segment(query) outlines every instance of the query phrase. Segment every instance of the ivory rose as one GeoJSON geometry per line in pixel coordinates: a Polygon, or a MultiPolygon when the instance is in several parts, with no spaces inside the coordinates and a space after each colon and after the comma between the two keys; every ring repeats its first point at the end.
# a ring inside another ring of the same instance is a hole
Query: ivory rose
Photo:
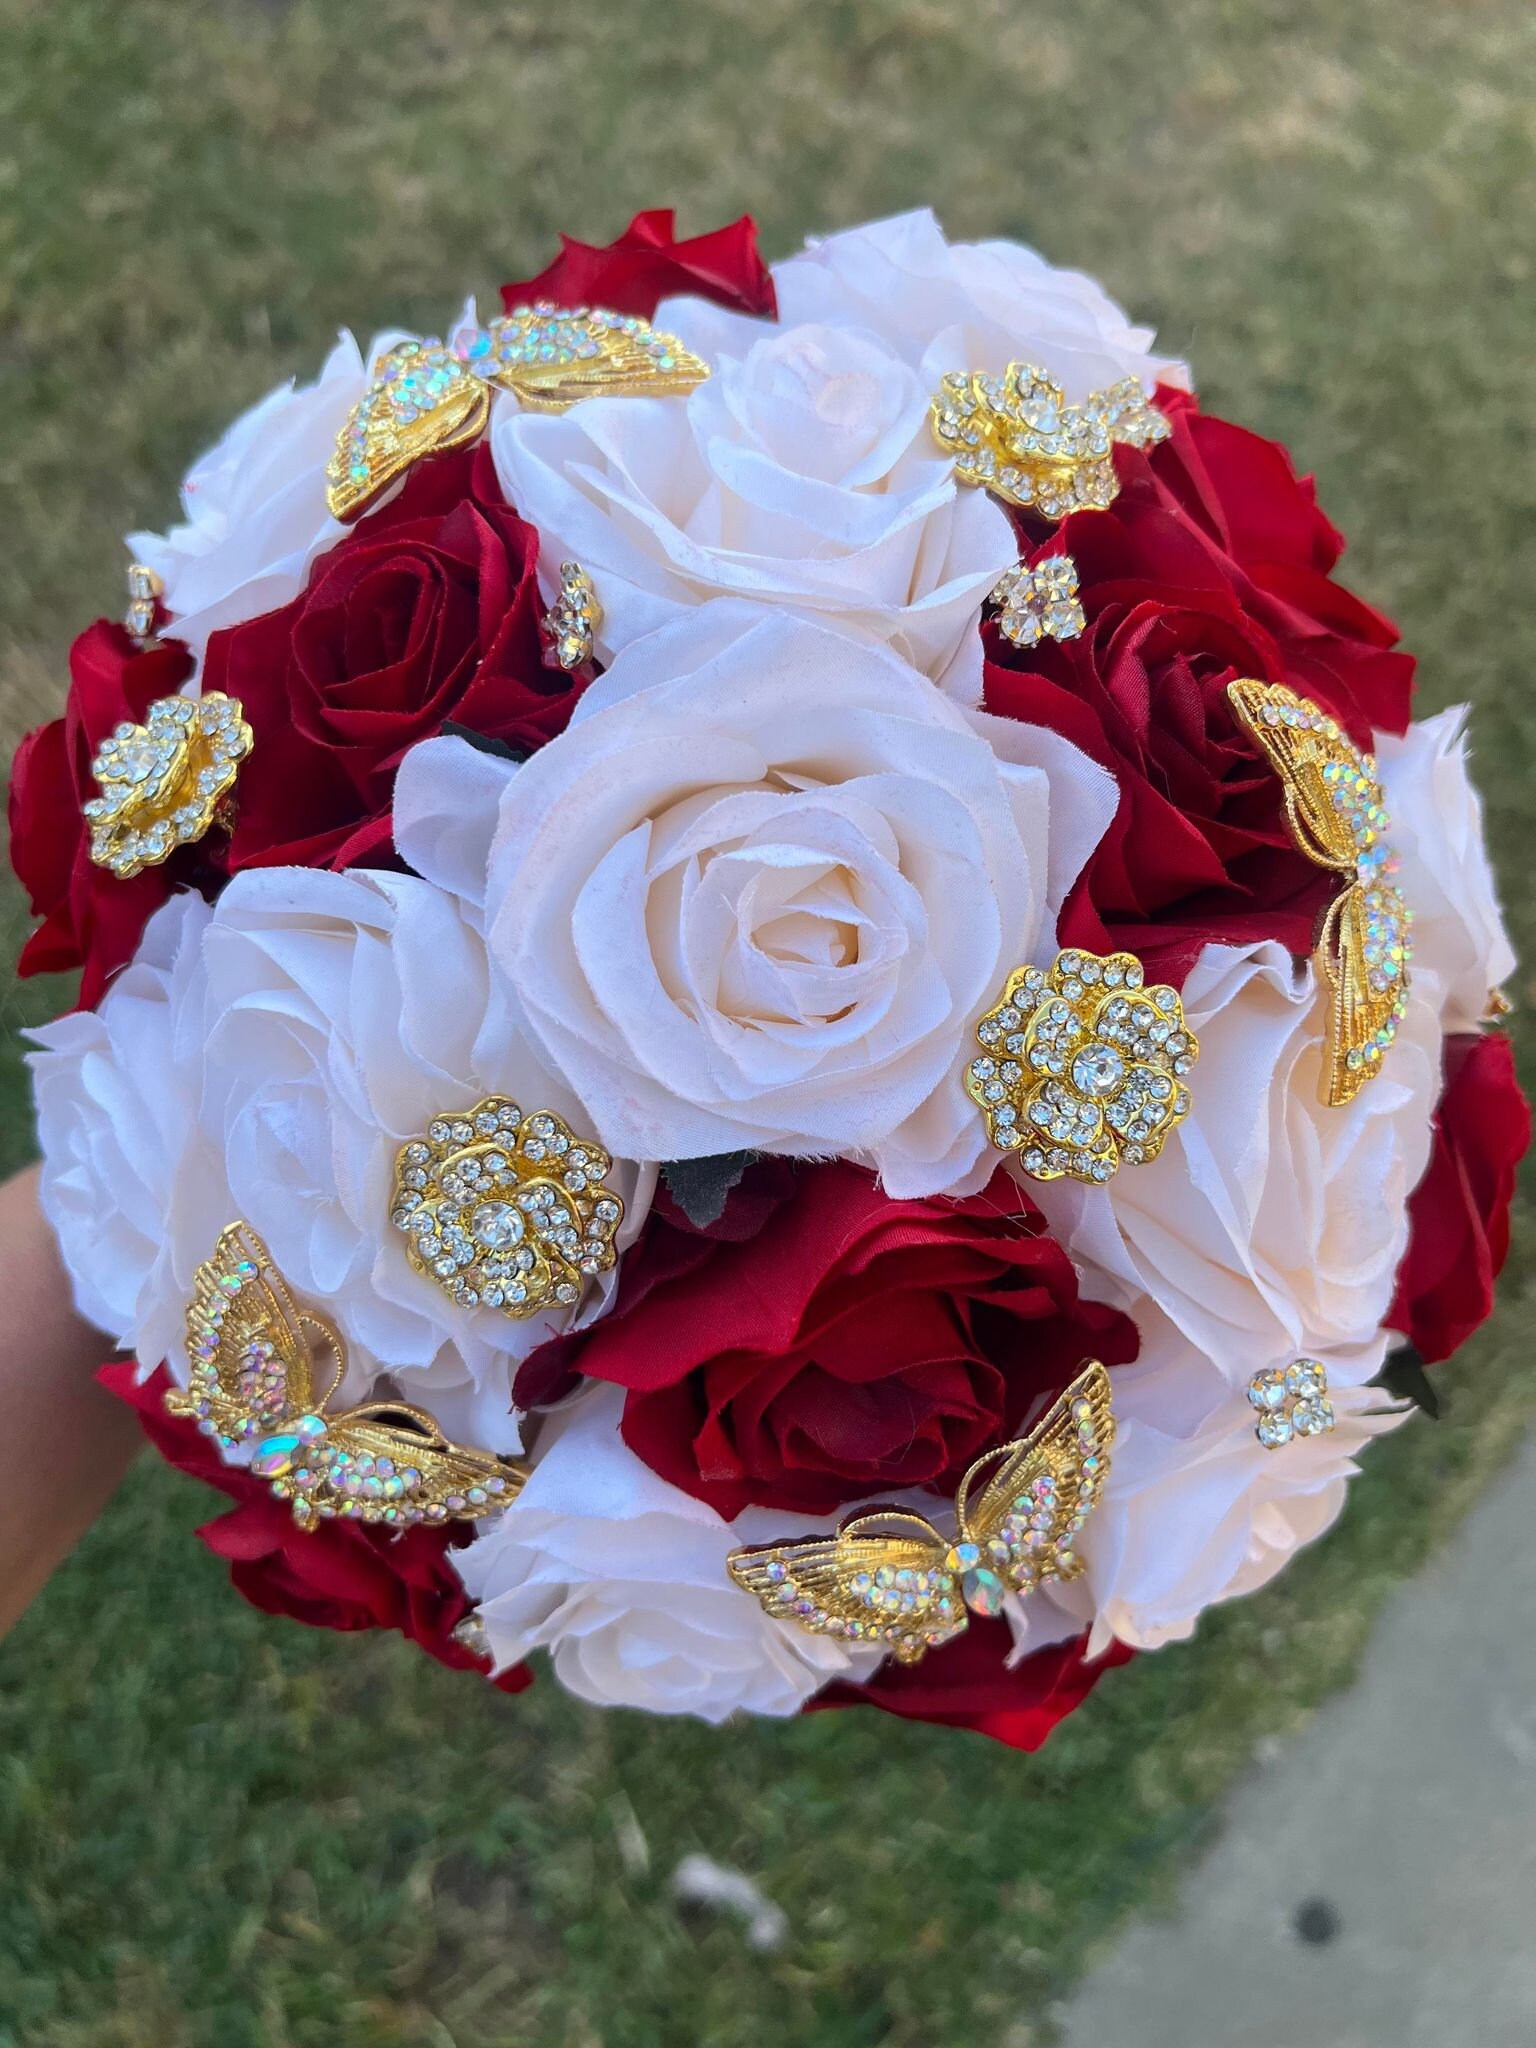
{"type": "Polygon", "coordinates": [[[200,659],[210,634],[285,604],[303,588],[311,561],[342,538],[345,530],[327,510],[325,470],[348,414],[367,389],[375,357],[412,335],[396,330],[375,336],[365,353],[351,333],[343,330],[314,384],[282,384],[237,419],[218,442],[192,465],[181,487],[183,522],[163,533],[138,532],[126,540],[133,558],[159,573],[176,634],[200,659]]]}
{"type": "Polygon", "coordinates": [[[1378,735],[1376,757],[1400,868],[1396,879],[1413,911],[1414,986],[1426,998],[1432,976],[1443,1030],[1449,1033],[1473,1031],[1488,1012],[1488,996],[1512,975],[1516,960],[1503,923],[1488,855],[1481,800],[1469,777],[1467,762],[1467,706],[1457,706],[1410,726],[1402,736],[1378,735]]]}
{"type": "Polygon", "coordinates": [[[877,1651],[857,1650],[774,1620],[730,1579],[725,1560],[738,1546],[830,1532],[835,1523],[757,1509],[732,1522],[651,1472],[620,1438],[621,1390],[604,1388],[547,1421],[535,1449],[535,1470],[516,1503],[452,1558],[478,1607],[496,1670],[515,1667],[536,1648],[548,1649],[559,1682],[585,1700],[661,1713],[689,1713],[716,1723],[738,1710],[773,1715],[793,1714],[828,1678],[868,1676],[881,1661],[877,1651]]]}
{"type": "Polygon", "coordinates": [[[596,646],[604,659],[691,607],[725,593],[796,607],[844,630],[886,642],[935,680],[959,666],[956,694],[979,697],[981,650],[977,628],[982,600],[1019,552],[1008,516],[986,494],[961,487],[928,428],[930,388],[879,335],[837,324],[778,327],[687,300],[672,315],[712,375],[683,402],[593,401],[556,417],[498,407],[491,441],[503,490],[544,536],[543,573],[547,583],[563,559],[578,559],[593,579],[604,610],[596,646]]]}
{"type": "Polygon", "coordinates": [[[725,603],[704,607],[628,648],[581,700],[568,729],[519,767],[453,740],[428,741],[406,756],[396,788],[396,847],[419,872],[462,897],[483,926],[509,1005],[611,1151],[631,1159],[672,1160],[752,1148],[806,1156],[847,1155],[875,1165],[894,1197],[972,1190],[990,1175],[982,1126],[961,1085],[962,1050],[973,1021],[1013,966],[1052,945],[1058,905],[1114,810],[1111,779],[1055,735],[963,712],[887,649],[847,640],[793,614],[725,603]]]}
{"type": "MultiPolygon", "coordinates": [[[[1159,382],[1185,386],[1189,374],[1183,362],[1153,353],[1153,331],[1135,324],[1092,277],[1053,265],[1028,246],[1006,241],[949,242],[932,211],[921,209],[810,241],[803,251],[771,267],[783,325],[818,322],[863,328],[888,342],[934,386],[944,372],[958,368],[1001,372],[1010,360],[1027,360],[1042,366],[1074,402],[1127,376],[1135,376],[1149,392],[1159,382]]],[[[677,301],[664,301],[656,317],[663,326],[674,318],[677,301]]]]}
{"type": "MultiPolygon", "coordinates": [[[[298,1299],[318,1304],[343,1332],[350,1357],[341,1399],[362,1400],[383,1374],[432,1411],[446,1432],[500,1451],[517,1447],[509,1381],[517,1359],[560,1325],[547,1316],[515,1324],[487,1307],[466,1312],[411,1266],[390,1217],[395,1152],[443,1109],[467,1107],[493,1089],[580,1121],[576,1101],[542,1066],[495,996],[481,938],[451,899],[414,877],[269,868],[236,879],[211,911],[196,895],[178,896],[151,920],[140,953],[94,1013],[77,1013],[39,1031],[32,1059],[44,1159],[42,1202],[61,1240],[82,1314],[152,1371],[164,1359],[185,1380],[184,1318],[195,1275],[225,1223],[242,1218],[262,1237],[298,1299]]],[[[628,1209],[625,1243],[643,1220],[652,1177],[628,1167],[615,1175],[628,1209]]]]}
{"type": "Polygon", "coordinates": [[[1107,1281],[1104,1291],[1145,1327],[1148,1306],[1158,1310],[1239,1396],[1252,1374],[1300,1355],[1359,1357],[1351,1379],[1370,1378],[1385,1342],[1380,1332],[1407,1236],[1406,1202],[1429,1160],[1431,1111],[1439,1088],[1440,1037],[1432,1006],[1416,996],[1381,1072],[1346,1105],[1328,1107],[1320,1099],[1325,1014],[1313,970],[1268,941],[1242,948],[1207,947],[1184,985],[1184,1009],[1202,1049],[1191,1078],[1192,1110],[1153,1163],[1123,1171],[1103,1190],[1062,1182],[1030,1189],[1072,1254],[1107,1281]]]}

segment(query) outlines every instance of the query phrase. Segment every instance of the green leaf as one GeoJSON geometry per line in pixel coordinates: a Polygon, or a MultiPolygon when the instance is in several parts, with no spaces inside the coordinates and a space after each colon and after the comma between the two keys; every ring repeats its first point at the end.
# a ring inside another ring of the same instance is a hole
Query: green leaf
{"type": "Polygon", "coordinates": [[[666,1163],[659,1169],[669,1192],[692,1224],[698,1228],[706,1228],[716,1222],[723,1213],[728,1196],[759,1156],[755,1151],[744,1151],[666,1163]]]}
{"type": "Polygon", "coordinates": [[[440,730],[442,735],[461,739],[479,751],[519,765],[529,758],[528,752],[513,748],[508,742],[486,735],[456,721],[444,720],[440,730]]]}
{"type": "Polygon", "coordinates": [[[1381,1372],[1372,1384],[1382,1388],[1398,1399],[1409,1402],[1433,1420],[1440,1421],[1442,1412],[1439,1395],[1428,1375],[1422,1357],[1412,1345],[1404,1345],[1390,1354],[1381,1372]]]}

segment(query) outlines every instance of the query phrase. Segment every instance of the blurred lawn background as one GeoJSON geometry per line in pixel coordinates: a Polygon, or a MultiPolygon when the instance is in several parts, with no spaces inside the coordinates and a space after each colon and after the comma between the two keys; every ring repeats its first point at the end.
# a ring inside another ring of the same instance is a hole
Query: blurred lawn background
{"type": "MultiPolygon", "coordinates": [[[[1349,579],[1398,616],[1422,660],[1422,707],[1473,700],[1479,765],[1524,954],[1536,957],[1524,867],[1536,717],[1533,609],[1536,20],[1525,0],[1118,0],[752,0],[441,4],[436,0],[0,0],[0,751],[59,702],[72,632],[122,602],[120,533],[171,519],[180,470],[232,415],[285,375],[313,373],[337,325],[441,327],[464,293],[540,267],[559,229],[606,240],[638,205],[677,203],[687,232],[752,209],[775,255],[811,232],[930,200],[953,235],[1016,235],[1095,273],[1193,363],[1208,404],[1289,441],[1354,542],[1349,579]]],[[[1440,1376],[1448,1420],[1407,1430],[1375,1455],[1341,1526],[1264,1596],[1210,1618],[1197,1640],[1117,1673],[1038,1758],[864,1713],[718,1732],[588,1711],[547,1683],[512,1703],[388,1640],[321,1637],[246,1610],[190,1534],[211,1500],[147,1464],[0,1653],[0,2048],[758,2048],[942,2048],[969,2036],[1010,2048],[1048,2039],[1053,2004],[1124,1909],[1163,1893],[1228,1782],[1347,1676],[1382,1594],[1415,1567],[1493,1472],[1536,1405],[1528,1249],[1508,1274],[1502,1318],[1440,1376]],[[790,1915],[789,1945],[762,1956],[733,1922],[680,1917],[667,1879],[690,1849],[746,1869],[790,1915]]],[[[65,992],[7,987],[0,1132],[6,1166],[32,1145],[14,1032],[65,992]]],[[[12,951],[25,926],[13,892],[4,899],[12,951]]]]}

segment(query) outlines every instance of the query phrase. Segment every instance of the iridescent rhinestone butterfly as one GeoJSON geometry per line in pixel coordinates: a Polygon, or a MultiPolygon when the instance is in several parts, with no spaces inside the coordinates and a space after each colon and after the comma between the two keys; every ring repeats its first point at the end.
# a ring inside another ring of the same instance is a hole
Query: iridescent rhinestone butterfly
{"type": "Polygon", "coordinates": [[[734,1580],[756,1596],[769,1615],[853,1643],[889,1648],[900,1662],[911,1663],[968,1627],[968,1614],[996,1615],[1009,1592],[1024,1594],[1048,1580],[1074,1578],[1082,1568],[1074,1543],[1102,1489],[1115,1429],[1109,1376],[1101,1364],[1092,1361],[1027,1437],[986,1452],[963,1476],[955,1503],[956,1534],[948,1540],[921,1514],[889,1508],[859,1511],[830,1537],[735,1551],[727,1561],[734,1580]],[[985,1470],[997,1467],[972,1504],[971,1496],[985,1470]]]}
{"type": "Polygon", "coordinates": [[[481,1518],[510,1503],[527,1474],[518,1462],[450,1443],[427,1412],[400,1401],[370,1402],[330,1416],[325,1412],[345,1373],[345,1348],[340,1334],[326,1318],[297,1304],[259,1236],[238,1221],[222,1231],[211,1258],[198,1269],[187,1314],[190,1384],[165,1396],[170,1413],[191,1417],[225,1448],[255,1444],[249,1470],[271,1481],[274,1494],[288,1501],[301,1528],[335,1516],[399,1526],[481,1518]],[[316,1361],[328,1360],[329,1382],[317,1393],[316,1361]]]}
{"type": "Polygon", "coordinates": [[[456,335],[450,345],[437,340],[403,341],[377,359],[369,389],[344,422],[327,473],[328,508],[339,521],[355,520],[422,457],[473,442],[489,422],[493,386],[503,388],[528,409],[557,413],[586,398],[685,394],[709,376],[708,366],[673,336],[652,328],[646,320],[600,308],[560,309],[542,301],[456,335]]]}
{"type": "Polygon", "coordinates": [[[1281,685],[1242,678],[1227,686],[1233,709],[1282,781],[1286,814],[1298,847],[1309,860],[1350,879],[1326,911],[1316,940],[1315,965],[1329,991],[1327,1046],[1321,1097],[1330,1107],[1346,1103],[1377,1073],[1407,1008],[1412,912],[1390,878],[1398,866],[1386,837],[1390,828],[1374,759],[1353,745],[1321,707],[1281,685]]]}

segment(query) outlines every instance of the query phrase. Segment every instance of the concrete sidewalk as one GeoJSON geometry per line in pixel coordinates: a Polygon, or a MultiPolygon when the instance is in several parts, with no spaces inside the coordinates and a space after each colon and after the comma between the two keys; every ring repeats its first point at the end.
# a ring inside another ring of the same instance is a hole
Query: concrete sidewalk
{"type": "Polygon", "coordinates": [[[1139,1921],[1125,1933],[1060,2014],[1066,2048],[1536,2048],[1536,1440],[1532,1441],[1422,1576],[1399,1590],[1383,1615],[1356,1683],[1237,1793],[1216,1846],[1186,1881],[1173,1919],[1139,1921]]]}

